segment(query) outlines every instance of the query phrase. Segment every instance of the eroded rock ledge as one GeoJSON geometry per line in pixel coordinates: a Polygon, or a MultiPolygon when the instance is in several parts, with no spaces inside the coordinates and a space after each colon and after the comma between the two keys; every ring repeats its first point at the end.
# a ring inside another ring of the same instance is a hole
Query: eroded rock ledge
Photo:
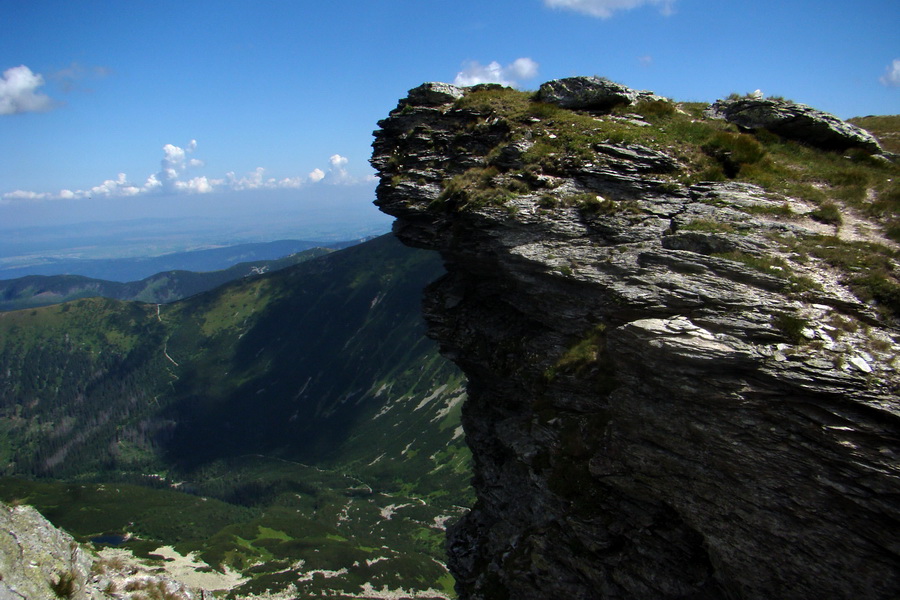
{"type": "MultiPolygon", "coordinates": [[[[541,103],[511,105],[496,87],[457,88],[446,84],[427,84],[410,92],[376,131],[372,162],[381,177],[376,205],[396,218],[395,232],[406,244],[440,251],[449,273],[426,290],[424,305],[431,335],[470,378],[463,425],[474,455],[477,504],[449,535],[449,561],[462,599],[723,598],[895,598],[900,594],[899,337],[893,315],[858,297],[848,280],[816,255],[803,255],[804,241],[821,242],[823,224],[810,218],[816,206],[737,181],[690,183],[676,177],[690,167],[677,148],[618,139],[607,127],[648,128],[641,115],[582,113],[601,129],[570,134],[564,115],[541,103]]],[[[584,98],[584,80],[568,86],[584,98]]]]}

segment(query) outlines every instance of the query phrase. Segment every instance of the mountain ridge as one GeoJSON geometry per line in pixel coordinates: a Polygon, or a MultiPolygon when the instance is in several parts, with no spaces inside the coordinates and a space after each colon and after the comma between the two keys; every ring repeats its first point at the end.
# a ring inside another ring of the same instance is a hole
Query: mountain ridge
{"type": "Polygon", "coordinates": [[[151,303],[168,303],[212,289],[235,279],[266,273],[321,256],[334,249],[324,248],[311,248],[281,258],[237,263],[225,269],[201,272],[178,270],[160,272],[138,281],[122,282],[91,278],[80,275],[31,275],[9,280],[0,280],[0,311],[24,309],[98,296],[118,300],[130,300],[151,303]]]}
{"type": "Polygon", "coordinates": [[[173,252],[158,255],[123,258],[84,258],[34,257],[31,265],[7,266],[0,268],[0,275],[4,279],[17,279],[24,276],[37,275],[51,276],[64,274],[81,276],[123,283],[138,281],[163,272],[175,270],[201,272],[220,270],[242,263],[264,260],[272,260],[314,248],[341,249],[372,237],[334,242],[299,240],[291,239],[227,245],[204,249],[173,252]]]}

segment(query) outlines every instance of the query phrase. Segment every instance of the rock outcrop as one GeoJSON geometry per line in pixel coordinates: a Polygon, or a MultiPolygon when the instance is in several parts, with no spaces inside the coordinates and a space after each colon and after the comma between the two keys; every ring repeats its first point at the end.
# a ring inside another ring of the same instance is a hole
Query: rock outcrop
{"type": "Polygon", "coordinates": [[[789,139],[801,141],[816,147],[828,150],[844,150],[855,148],[874,154],[882,152],[879,142],[869,133],[828,113],[813,108],[806,105],[784,100],[749,97],[719,100],[710,107],[709,115],[714,118],[722,118],[741,127],[754,130],[765,129],[789,139]]]}
{"type": "Polygon", "coordinates": [[[642,101],[667,100],[648,91],[635,90],[604,78],[592,76],[590,77],[573,77],[554,80],[545,83],[540,86],[537,97],[540,101],[556,104],[564,108],[573,109],[606,111],[618,105],[630,105],[642,101]]]}
{"type": "Polygon", "coordinates": [[[449,533],[449,561],[461,599],[717,599],[896,598],[900,593],[900,400],[900,341],[894,315],[869,301],[818,254],[823,225],[811,219],[812,205],[741,182],[689,183],[676,178],[687,160],[675,145],[637,143],[614,116],[568,115],[514,91],[442,89],[443,97],[415,92],[378,125],[372,161],[380,176],[376,205],[397,218],[393,229],[406,244],[440,251],[449,273],[426,290],[423,306],[431,335],[468,376],[469,390],[462,421],[474,457],[477,504],[449,533]]]}
{"type": "Polygon", "coordinates": [[[0,600],[146,600],[150,598],[164,598],[168,600],[191,600],[197,596],[182,584],[121,557],[103,557],[75,541],[69,534],[55,527],[31,506],[10,506],[0,503],[0,600]]]}
{"type": "Polygon", "coordinates": [[[59,597],[80,600],[92,597],[87,589],[92,561],[91,556],[67,534],[55,528],[30,506],[8,507],[0,503],[0,598],[33,600],[59,597]]]}

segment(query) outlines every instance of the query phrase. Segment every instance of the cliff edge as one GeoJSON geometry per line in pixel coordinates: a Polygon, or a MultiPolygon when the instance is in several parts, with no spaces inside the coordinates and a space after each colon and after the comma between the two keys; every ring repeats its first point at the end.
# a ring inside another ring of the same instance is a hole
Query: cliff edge
{"type": "MultiPolygon", "coordinates": [[[[376,131],[372,163],[380,173],[376,205],[397,218],[393,229],[405,244],[440,251],[449,273],[426,290],[423,306],[431,335],[468,376],[469,390],[462,421],[474,457],[476,505],[448,534],[449,561],[461,599],[624,598],[760,599],[841,598],[886,599],[900,597],[900,400],[900,315],[898,166],[869,133],[843,122],[851,139],[837,142],[815,124],[816,139],[794,139],[792,131],[729,121],[727,100],[711,112],[705,105],[682,104],[596,78],[574,78],[545,83],[536,95],[491,85],[463,88],[433,82],[412,90],[376,131]]],[[[774,98],[779,114],[805,106],[774,98]]]]}

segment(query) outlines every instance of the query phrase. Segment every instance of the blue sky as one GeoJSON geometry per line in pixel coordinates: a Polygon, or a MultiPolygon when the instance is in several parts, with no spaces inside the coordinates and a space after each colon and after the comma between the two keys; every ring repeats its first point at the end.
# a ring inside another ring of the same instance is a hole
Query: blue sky
{"type": "Polygon", "coordinates": [[[258,213],[266,210],[267,193],[295,190],[298,207],[309,197],[326,198],[335,185],[356,191],[361,211],[369,211],[374,187],[369,159],[372,129],[409,89],[427,80],[469,83],[494,79],[529,90],[548,80],[575,75],[598,75],[680,100],[711,101],[733,92],[761,91],[794,99],[841,116],[900,113],[900,4],[895,0],[822,1],[592,0],[346,0],[342,2],[296,1],[83,1],[5,0],[0,11],[0,230],[43,224],[172,215],[201,217],[211,212],[258,213]]]}

